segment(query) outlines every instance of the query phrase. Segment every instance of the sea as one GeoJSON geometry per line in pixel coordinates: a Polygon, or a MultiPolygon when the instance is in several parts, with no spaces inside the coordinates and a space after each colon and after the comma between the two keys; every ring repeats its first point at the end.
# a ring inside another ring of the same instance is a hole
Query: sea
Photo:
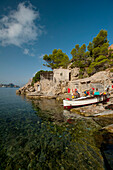
{"type": "Polygon", "coordinates": [[[111,151],[113,148],[107,150],[102,147],[105,142],[103,139],[103,132],[100,131],[101,127],[100,120],[96,120],[96,121],[91,118],[77,117],[70,116],[70,112],[63,109],[62,102],[57,101],[54,99],[44,99],[32,100],[28,99],[24,96],[16,95],[16,88],[0,88],[0,170],[44,170],[48,169],[53,170],[72,170],[76,169],[81,170],[88,169],[104,169],[113,168],[113,154],[111,151]]]}

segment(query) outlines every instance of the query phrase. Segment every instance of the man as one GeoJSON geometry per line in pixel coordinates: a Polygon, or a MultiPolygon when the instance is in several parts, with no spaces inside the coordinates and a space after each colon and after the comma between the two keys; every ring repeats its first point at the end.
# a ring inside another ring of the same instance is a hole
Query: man
{"type": "Polygon", "coordinates": [[[100,95],[100,91],[99,93],[98,88],[96,88],[96,92],[94,92],[94,95],[100,95]]]}

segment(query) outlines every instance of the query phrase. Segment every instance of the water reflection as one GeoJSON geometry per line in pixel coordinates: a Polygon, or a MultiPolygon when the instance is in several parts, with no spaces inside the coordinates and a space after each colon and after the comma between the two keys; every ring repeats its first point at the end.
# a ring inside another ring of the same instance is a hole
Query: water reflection
{"type": "Polygon", "coordinates": [[[34,110],[37,111],[39,117],[40,114],[41,119],[43,119],[55,122],[56,123],[61,123],[66,122],[64,123],[68,122],[68,119],[72,120],[71,119],[74,121],[74,120],[82,117],[84,117],[80,115],[75,113],[72,113],[68,110],[64,110],[61,102],[57,101],[54,99],[42,99],[38,100],[32,100],[32,105],[34,110]]]}
{"type": "Polygon", "coordinates": [[[65,118],[63,114],[63,108],[61,104],[61,103],[58,102],[54,99],[39,99],[41,100],[36,100],[32,101],[32,104],[33,108],[41,119],[47,121],[47,120],[57,123],[61,123],[65,122],[65,118]]]}

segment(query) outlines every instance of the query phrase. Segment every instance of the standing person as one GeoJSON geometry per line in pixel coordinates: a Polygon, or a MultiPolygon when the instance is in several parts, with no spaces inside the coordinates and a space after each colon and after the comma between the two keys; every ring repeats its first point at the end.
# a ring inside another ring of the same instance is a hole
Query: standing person
{"type": "Polygon", "coordinates": [[[90,96],[93,96],[94,94],[94,88],[91,88],[90,91],[90,96]]]}
{"type": "Polygon", "coordinates": [[[96,88],[96,92],[94,92],[94,95],[100,95],[100,91],[99,93],[98,88],[96,88]]]}
{"type": "Polygon", "coordinates": [[[110,97],[110,90],[109,85],[106,90],[107,97],[110,97]]]}

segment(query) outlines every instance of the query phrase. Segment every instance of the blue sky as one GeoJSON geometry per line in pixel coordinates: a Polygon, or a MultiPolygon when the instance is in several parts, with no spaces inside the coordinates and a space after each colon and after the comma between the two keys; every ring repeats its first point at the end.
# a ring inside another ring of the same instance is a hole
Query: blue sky
{"type": "Polygon", "coordinates": [[[0,83],[12,83],[20,85],[27,83],[30,78],[39,70],[49,70],[49,68],[43,66],[44,62],[43,55],[52,53],[53,49],[62,49],[62,51],[68,55],[71,60],[71,56],[70,51],[74,48],[76,44],[82,45],[84,42],[87,46],[99,32],[102,28],[103,29],[108,31],[108,35],[109,45],[113,44],[113,11],[112,13],[113,5],[113,0],[94,0],[96,1],[86,0],[87,1],[81,0],[78,1],[74,0],[33,0],[29,1],[17,0],[5,0],[2,2],[0,2],[0,83]]]}

